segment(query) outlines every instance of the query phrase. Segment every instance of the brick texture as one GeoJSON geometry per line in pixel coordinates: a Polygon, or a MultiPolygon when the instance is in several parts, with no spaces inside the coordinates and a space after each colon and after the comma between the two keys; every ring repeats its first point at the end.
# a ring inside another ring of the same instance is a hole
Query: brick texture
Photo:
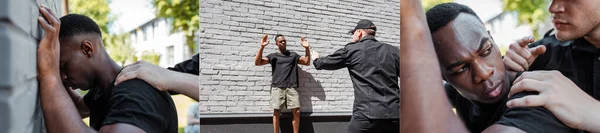
{"type": "MultiPolygon", "coordinates": [[[[306,51],[299,44],[301,36],[305,36],[314,51],[319,52],[321,56],[325,56],[346,45],[352,38],[346,33],[355,26],[360,19],[368,19],[374,22],[378,29],[376,37],[379,41],[398,46],[400,42],[400,27],[399,23],[400,19],[399,1],[387,0],[270,0],[264,1],[252,0],[202,0],[200,6],[201,27],[200,32],[200,55],[201,59],[200,76],[201,89],[200,94],[200,110],[202,114],[221,113],[269,113],[273,111],[269,106],[269,93],[271,77],[271,65],[254,66],[254,57],[259,47],[260,39],[264,34],[269,34],[270,43],[263,52],[263,56],[277,51],[273,38],[275,34],[284,34],[288,42],[288,49],[304,56],[306,51]]],[[[299,70],[301,111],[306,112],[351,112],[354,98],[352,84],[346,68],[334,71],[317,70],[312,66],[301,66],[299,70]]]]}

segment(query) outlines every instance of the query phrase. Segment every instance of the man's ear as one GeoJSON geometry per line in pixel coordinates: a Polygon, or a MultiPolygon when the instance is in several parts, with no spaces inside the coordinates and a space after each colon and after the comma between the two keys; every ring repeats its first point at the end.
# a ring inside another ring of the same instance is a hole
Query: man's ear
{"type": "Polygon", "coordinates": [[[85,55],[89,58],[91,58],[93,55],[94,50],[95,50],[92,43],[89,41],[88,40],[84,40],[81,45],[81,49],[84,55],[85,55]]]}

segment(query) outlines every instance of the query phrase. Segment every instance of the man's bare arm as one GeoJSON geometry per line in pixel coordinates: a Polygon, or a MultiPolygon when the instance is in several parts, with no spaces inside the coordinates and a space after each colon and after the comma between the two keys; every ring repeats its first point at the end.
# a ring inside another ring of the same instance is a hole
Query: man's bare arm
{"type": "Polygon", "coordinates": [[[401,52],[400,61],[401,97],[400,128],[401,132],[467,132],[467,131],[460,119],[453,113],[442,85],[442,79],[437,57],[432,42],[424,11],[420,0],[401,0],[401,43],[400,48],[401,52]]]}
{"type": "Polygon", "coordinates": [[[67,89],[66,89],[75,105],[81,117],[84,118],[89,117],[89,110],[85,104],[84,99],[83,101],[83,96],[81,96],[75,92],[75,91],[70,88],[69,88],[67,89]]]}
{"type": "Polygon", "coordinates": [[[304,38],[303,36],[301,39],[301,44],[305,49],[305,55],[304,57],[300,57],[299,62],[298,60],[298,64],[307,65],[305,66],[310,66],[311,55],[310,48],[309,44],[308,43],[304,38]]]}
{"type": "Polygon", "coordinates": [[[265,34],[261,40],[261,42],[260,47],[255,57],[255,65],[257,66],[261,66],[269,63],[268,59],[267,58],[263,58],[262,54],[264,49],[268,44],[271,41],[267,41],[268,35],[265,34]]]}

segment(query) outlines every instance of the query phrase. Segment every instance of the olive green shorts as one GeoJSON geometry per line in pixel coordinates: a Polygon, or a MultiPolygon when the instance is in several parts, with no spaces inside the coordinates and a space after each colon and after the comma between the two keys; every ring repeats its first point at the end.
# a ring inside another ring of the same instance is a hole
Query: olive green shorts
{"type": "Polygon", "coordinates": [[[285,88],[271,87],[270,94],[271,94],[270,103],[270,104],[272,108],[277,110],[282,109],[292,109],[299,108],[300,106],[299,98],[299,94],[296,89],[297,88],[285,88]]]}

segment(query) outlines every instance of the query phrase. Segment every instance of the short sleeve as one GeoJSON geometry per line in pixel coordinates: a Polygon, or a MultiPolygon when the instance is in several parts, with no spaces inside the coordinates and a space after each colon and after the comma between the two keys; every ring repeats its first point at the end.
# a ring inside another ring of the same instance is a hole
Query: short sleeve
{"type": "MultiPolygon", "coordinates": [[[[558,132],[562,133],[571,132],[577,132],[578,130],[570,128],[565,125],[561,122],[548,110],[542,107],[521,107],[519,108],[507,108],[504,114],[495,124],[499,124],[518,128],[526,132],[533,133],[537,133],[558,132]]],[[[509,99],[513,99],[536,94],[535,92],[522,92],[516,94],[509,99]]]]}
{"type": "Polygon", "coordinates": [[[273,58],[274,54],[275,53],[270,53],[272,54],[268,54],[266,57],[269,61],[270,64],[271,62],[274,57],[273,58]]]}
{"type": "Polygon", "coordinates": [[[158,91],[143,81],[137,79],[126,81],[114,87],[111,98],[108,103],[109,111],[101,125],[107,125],[120,123],[131,124],[147,132],[173,132],[169,130],[173,123],[177,125],[175,108],[172,103],[172,99],[166,98],[166,93],[158,91]],[[175,117],[175,122],[171,117],[175,117]]]}

